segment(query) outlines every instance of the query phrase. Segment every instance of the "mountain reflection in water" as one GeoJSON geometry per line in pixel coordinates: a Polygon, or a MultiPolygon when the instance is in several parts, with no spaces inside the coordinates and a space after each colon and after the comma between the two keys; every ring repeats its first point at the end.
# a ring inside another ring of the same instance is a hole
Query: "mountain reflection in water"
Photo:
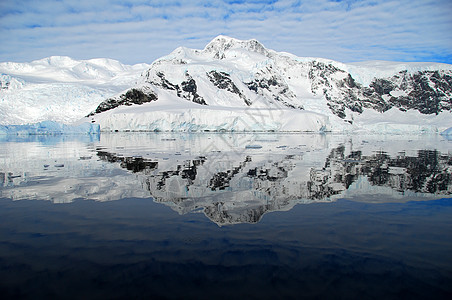
{"type": "Polygon", "coordinates": [[[371,202],[386,202],[436,198],[452,194],[451,170],[452,166],[452,157],[450,153],[433,147],[447,148],[449,142],[444,140],[424,141],[403,140],[399,141],[374,136],[369,137],[274,134],[249,135],[243,134],[138,134],[121,135],[117,134],[87,141],[67,140],[46,143],[46,139],[27,141],[7,141],[2,154],[4,164],[0,170],[0,196],[16,199],[47,199],[57,202],[71,202],[75,197],[99,200],[116,200],[127,197],[153,197],[155,201],[169,206],[180,214],[202,211],[208,218],[219,225],[259,222],[266,212],[290,210],[297,203],[330,202],[342,197],[371,202]],[[435,146],[428,149],[410,150],[414,146],[430,143],[435,146]]]}
{"type": "Polygon", "coordinates": [[[156,201],[170,206],[180,213],[186,213],[202,209],[206,216],[218,225],[240,223],[257,223],[266,212],[280,210],[288,210],[298,203],[327,202],[340,196],[362,177],[368,181],[369,187],[387,187],[403,196],[407,192],[419,193],[423,195],[450,195],[452,191],[451,171],[452,167],[452,156],[442,154],[435,150],[419,150],[416,156],[407,156],[403,151],[393,158],[382,150],[370,155],[363,155],[361,151],[356,151],[346,154],[345,147],[341,145],[331,150],[323,165],[298,170],[296,177],[291,174],[303,160],[302,155],[274,155],[271,160],[254,162],[252,155],[247,155],[243,158],[230,156],[218,157],[207,154],[196,159],[181,161],[171,161],[175,164],[159,168],[159,162],[146,160],[142,157],[119,157],[104,151],[98,151],[97,155],[103,160],[111,162],[120,162],[120,166],[134,172],[142,173],[144,185],[156,201]]]}

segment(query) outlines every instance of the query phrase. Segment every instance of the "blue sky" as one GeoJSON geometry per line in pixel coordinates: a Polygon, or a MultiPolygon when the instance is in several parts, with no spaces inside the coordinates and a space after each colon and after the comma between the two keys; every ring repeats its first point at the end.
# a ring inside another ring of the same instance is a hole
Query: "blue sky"
{"type": "Polygon", "coordinates": [[[250,1],[234,0],[196,0],[190,1],[160,0],[153,1],[135,0],[0,0],[0,61],[29,61],[55,55],[66,55],[78,59],[109,57],[130,64],[144,62],[149,63],[180,46],[201,49],[214,37],[221,34],[241,39],[257,39],[268,48],[292,53],[299,56],[323,57],[345,62],[371,60],[416,61],[432,61],[452,63],[452,0],[407,0],[389,1],[323,0],[314,1],[292,0],[254,0],[250,1]]]}

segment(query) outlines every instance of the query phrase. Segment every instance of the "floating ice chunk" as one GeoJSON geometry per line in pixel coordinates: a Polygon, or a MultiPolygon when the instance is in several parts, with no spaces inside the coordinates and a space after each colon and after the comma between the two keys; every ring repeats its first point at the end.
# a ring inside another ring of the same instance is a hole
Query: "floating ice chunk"
{"type": "Polygon", "coordinates": [[[260,149],[263,147],[260,145],[254,144],[256,145],[248,145],[244,147],[247,149],[260,149]]]}
{"type": "Polygon", "coordinates": [[[447,129],[442,132],[441,131],[441,135],[448,136],[452,136],[452,127],[451,127],[447,129]]]}
{"type": "Polygon", "coordinates": [[[452,127],[451,127],[447,129],[442,132],[441,131],[441,135],[445,137],[447,140],[451,140],[452,142],[452,127]]]}

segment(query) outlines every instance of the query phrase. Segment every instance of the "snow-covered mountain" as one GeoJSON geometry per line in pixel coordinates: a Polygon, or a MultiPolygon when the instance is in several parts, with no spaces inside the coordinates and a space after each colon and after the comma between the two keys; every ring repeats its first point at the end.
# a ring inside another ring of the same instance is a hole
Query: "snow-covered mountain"
{"type": "Polygon", "coordinates": [[[101,101],[122,91],[135,84],[143,71],[150,67],[146,64],[140,64],[132,66],[122,64],[118,61],[104,58],[78,61],[68,57],[54,56],[28,63],[0,62],[0,125],[13,124],[17,125],[45,121],[55,121],[65,123],[70,123],[78,120],[97,107],[101,101]]]}
{"type": "Polygon", "coordinates": [[[374,62],[347,64],[319,58],[304,58],[267,49],[256,40],[243,41],[219,35],[202,50],[179,47],[170,54],[155,61],[135,86],[100,103],[85,119],[100,124],[102,130],[209,131],[332,131],[356,130],[402,132],[411,131],[440,131],[452,126],[452,65],[436,63],[406,63],[374,62]]]}
{"type": "Polygon", "coordinates": [[[202,50],[190,49],[182,47],[148,65],[142,64],[131,66],[109,59],[74,60],[68,57],[51,57],[27,63],[0,62],[0,125],[37,123],[48,120],[63,123],[76,123],[89,122],[98,124],[103,131],[290,131],[301,132],[341,131],[405,132],[437,132],[452,127],[452,65],[436,63],[416,63],[372,62],[345,64],[325,59],[300,57],[267,49],[256,40],[243,41],[219,35],[202,50]]]}

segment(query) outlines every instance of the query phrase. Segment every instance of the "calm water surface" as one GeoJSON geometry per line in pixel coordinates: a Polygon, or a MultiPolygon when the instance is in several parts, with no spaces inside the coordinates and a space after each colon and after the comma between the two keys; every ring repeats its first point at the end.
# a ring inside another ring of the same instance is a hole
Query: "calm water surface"
{"type": "Polygon", "coordinates": [[[273,134],[208,134],[127,133],[96,136],[66,136],[0,137],[0,292],[3,298],[21,298],[110,299],[114,298],[275,299],[451,299],[452,292],[452,142],[438,136],[365,136],[273,134]]]}

